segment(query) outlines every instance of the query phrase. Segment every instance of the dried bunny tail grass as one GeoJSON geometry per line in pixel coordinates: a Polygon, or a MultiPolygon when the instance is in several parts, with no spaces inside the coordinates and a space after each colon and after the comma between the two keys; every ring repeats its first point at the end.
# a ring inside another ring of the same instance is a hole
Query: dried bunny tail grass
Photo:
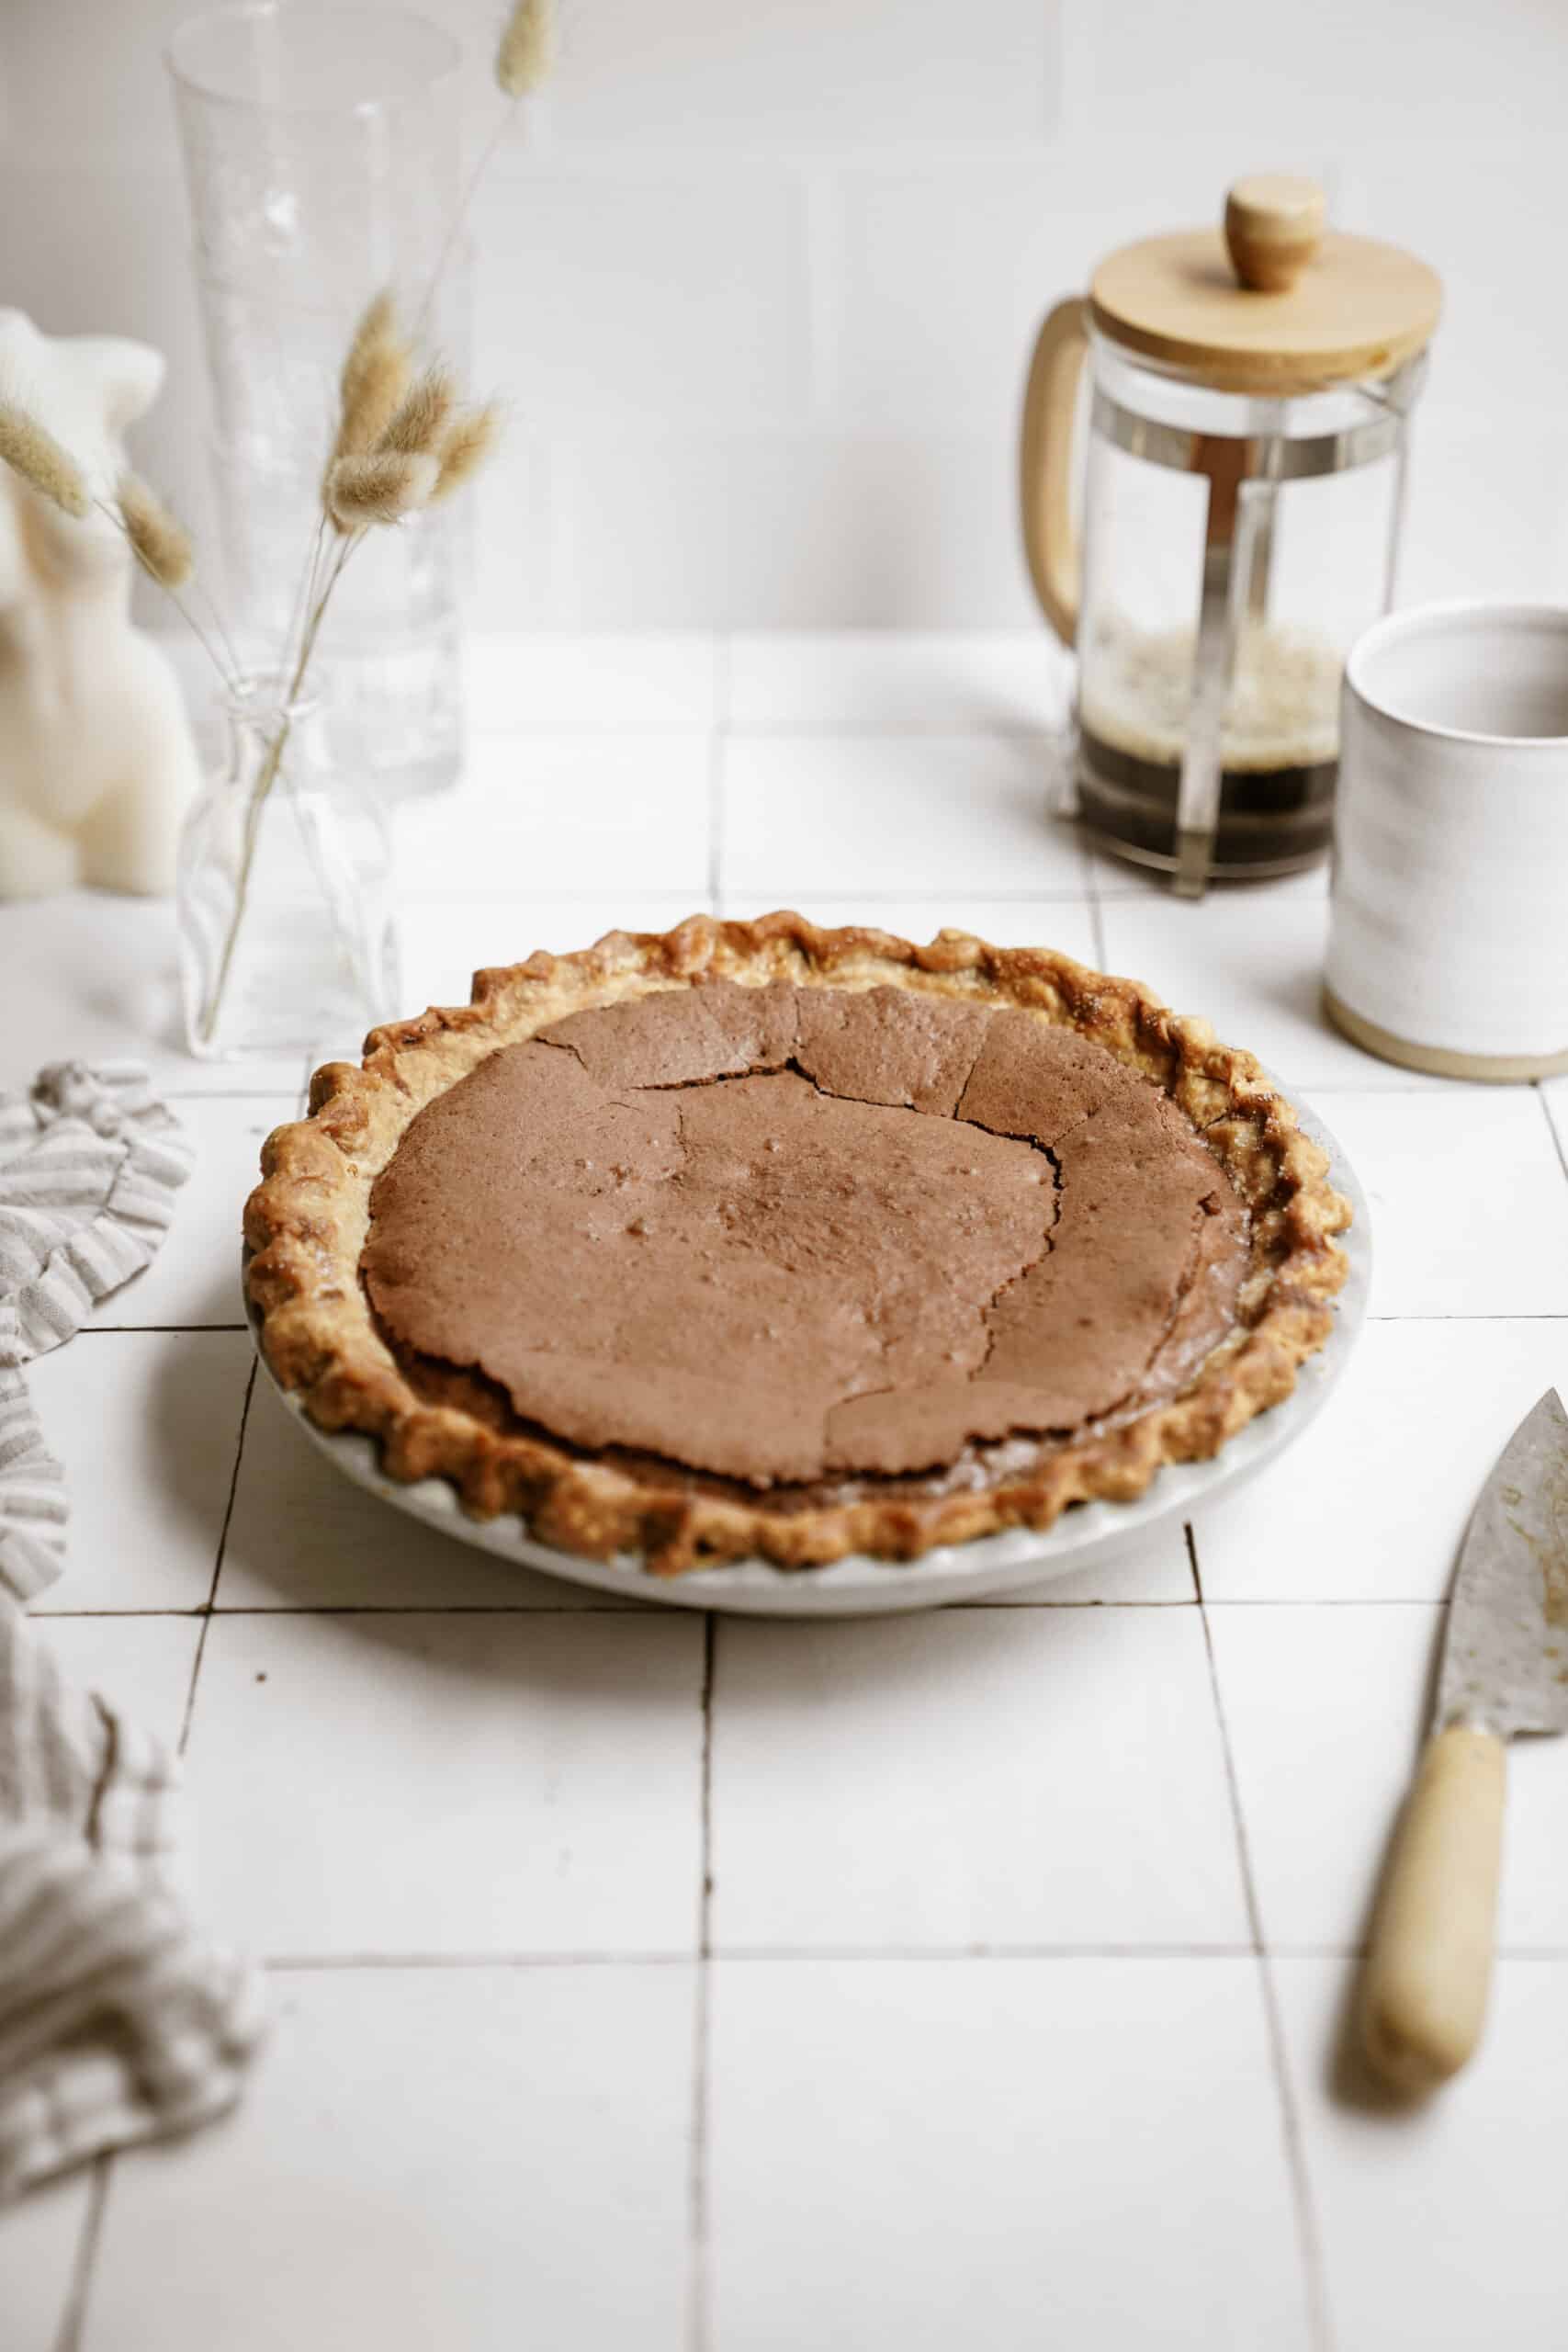
{"type": "Polygon", "coordinates": [[[144,481],[129,470],[120,477],[116,494],[118,512],[131,547],[151,576],[165,588],[177,589],[190,577],[195,562],[190,538],[176,518],[144,481]]]}
{"type": "Polygon", "coordinates": [[[516,0],[503,30],[496,51],[495,76],[502,92],[513,100],[536,89],[547,76],[557,58],[558,33],[555,0],[516,0]]]}
{"type": "Polygon", "coordinates": [[[72,517],[81,518],[88,513],[90,498],[85,476],[62,446],[25,410],[11,401],[0,400],[0,458],[40,494],[72,517]]]}
{"type": "Polygon", "coordinates": [[[440,502],[459,489],[478,472],[493,450],[502,427],[502,413],[499,403],[491,402],[479,407],[459,411],[447,431],[439,451],[439,469],[430,503],[440,502]]]}
{"type": "Polygon", "coordinates": [[[456,402],[456,385],[450,371],[439,363],[425,369],[405,394],[376,443],[377,453],[423,457],[436,457],[443,445],[456,402]]]}
{"type": "Polygon", "coordinates": [[[411,376],[411,360],[407,348],[398,341],[371,345],[355,373],[352,402],[345,400],[333,455],[340,456],[362,454],[375,447],[402,402],[411,376]]]}
{"type": "Polygon", "coordinates": [[[433,456],[378,450],[367,455],[349,455],[335,461],[328,476],[325,496],[328,512],[341,532],[352,532],[367,526],[394,524],[426,503],[437,479],[437,463],[433,456]]]}
{"type": "Polygon", "coordinates": [[[367,305],[357,323],[354,341],[344,364],[345,390],[347,371],[354,364],[356,354],[375,344],[400,340],[400,334],[396,295],[389,286],[379,290],[367,305]]]}
{"type": "Polygon", "coordinates": [[[387,290],[376,296],[361,317],[340,375],[341,413],[332,460],[374,448],[400,409],[409,387],[412,367],[411,350],[399,324],[395,298],[387,290]]]}

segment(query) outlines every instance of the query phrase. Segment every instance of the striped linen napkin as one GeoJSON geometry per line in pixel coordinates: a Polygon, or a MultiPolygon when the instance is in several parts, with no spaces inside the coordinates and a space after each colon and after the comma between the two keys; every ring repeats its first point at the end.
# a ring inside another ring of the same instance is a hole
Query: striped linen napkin
{"type": "Polygon", "coordinates": [[[177,1765],[172,1752],[96,1699],[68,1685],[24,1611],[62,1571],[67,1510],[60,1464],[48,1453],[20,1366],[73,1337],[94,1305],[152,1261],[191,1165],[183,1134],[137,1065],[65,1063],[44,1069],[27,1096],[0,1095],[0,2202],[90,2155],[203,2122],[232,2104],[262,2027],[257,1979],[243,1961],[208,1940],[186,1908],[177,1765]]]}

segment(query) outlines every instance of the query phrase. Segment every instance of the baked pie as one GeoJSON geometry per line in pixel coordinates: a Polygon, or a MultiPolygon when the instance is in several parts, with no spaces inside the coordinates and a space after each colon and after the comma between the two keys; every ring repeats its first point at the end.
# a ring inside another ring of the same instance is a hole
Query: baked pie
{"type": "Polygon", "coordinates": [[[745,923],[694,917],[664,934],[612,933],[589,949],[478,974],[471,1001],[372,1032],[362,1067],[333,1063],[315,1074],[309,1118],[273,1134],[246,1214],[249,1294],[270,1368],[321,1428],[369,1431],[395,1479],[449,1478],[473,1515],[519,1514],[542,1541],[593,1557],[633,1552],[661,1574],[755,1555],[802,1569],[856,1551],[903,1559],[1016,1524],[1043,1530],[1076,1500],[1137,1497],[1165,1462],[1205,1458],[1293,1386],[1297,1366],[1325,1340],[1347,1264],[1333,1238],[1349,1223],[1321,1152],[1256,1064],[1130,980],[1106,978],[1047,949],[999,949],[952,930],[921,947],[871,928],[823,930],[785,912],[745,923]]]}

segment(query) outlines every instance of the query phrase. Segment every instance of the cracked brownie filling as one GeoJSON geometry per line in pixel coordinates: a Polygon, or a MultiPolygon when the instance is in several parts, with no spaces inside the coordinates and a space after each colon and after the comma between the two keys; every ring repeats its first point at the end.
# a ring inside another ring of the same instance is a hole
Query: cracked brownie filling
{"type": "Polygon", "coordinates": [[[373,1188],[361,1276],[380,1333],[421,1397],[460,1406],[491,1426],[542,1433],[649,1484],[758,1496],[786,1510],[875,1490],[929,1493],[998,1482],[1043,1452],[1180,1392],[1238,1324],[1251,1236],[1247,1211],[1201,1136],[1156,1086],[1087,1037],[1029,1014],[893,987],[857,991],[715,979],[579,1012],[490,1057],[417,1114],[373,1188]]]}

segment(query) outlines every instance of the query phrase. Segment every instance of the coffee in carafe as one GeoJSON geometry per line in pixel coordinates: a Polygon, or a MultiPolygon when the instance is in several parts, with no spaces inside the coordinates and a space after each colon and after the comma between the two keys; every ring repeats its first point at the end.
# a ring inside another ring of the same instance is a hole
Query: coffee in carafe
{"type": "MultiPolygon", "coordinates": [[[[1337,774],[1337,717],[1342,662],[1335,646],[1308,629],[1249,619],[1237,633],[1234,676],[1219,733],[1219,802],[1213,853],[1215,867],[1261,874],[1290,871],[1315,861],[1325,847],[1337,774]]],[[[1099,626],[1092,656],[1086,648],[1077,713],[1077,802],[1087,828],[1111,846],[1163,863],[1176,829],[1183,755],[1188,737],[1195,646],[1192,630],[1146,631],[1108,614],[1099,626]]]]}

